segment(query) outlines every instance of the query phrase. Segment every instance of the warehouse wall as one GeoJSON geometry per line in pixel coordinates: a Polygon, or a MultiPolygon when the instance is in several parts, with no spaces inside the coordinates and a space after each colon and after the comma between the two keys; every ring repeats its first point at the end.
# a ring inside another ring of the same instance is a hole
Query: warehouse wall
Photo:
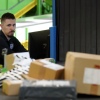
{"type": "Polygon", "coordinates": [[[66,54],[69,51],[83,52],[88,53],[96,54],[100,54],[100,5],[100,0],[56,0],[56,13],[57,37],[57,48],[58,60],[63,61],[65,60],[66,54]]]}

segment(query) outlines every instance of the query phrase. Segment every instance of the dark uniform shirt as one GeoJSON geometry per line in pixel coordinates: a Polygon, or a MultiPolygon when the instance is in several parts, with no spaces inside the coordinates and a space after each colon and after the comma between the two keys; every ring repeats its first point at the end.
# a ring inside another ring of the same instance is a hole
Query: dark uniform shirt
{"type": "Polygon", "coordinates": [[[22,45],[17,38],[13,36],[14,37],[10,37],[12,38],[8,41],[8,40],[2,31],[0,31],[0,64],[4,65],[4,58],[2,54],[2,49],[6,48],[8,50],[7,53],[8,54],[22,52],[27,52],[27,51],[22,45]]]}

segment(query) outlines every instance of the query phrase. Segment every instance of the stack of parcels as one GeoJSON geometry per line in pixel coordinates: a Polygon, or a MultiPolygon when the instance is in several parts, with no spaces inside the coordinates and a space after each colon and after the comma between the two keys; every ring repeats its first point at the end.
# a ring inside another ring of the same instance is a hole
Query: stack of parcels
{"type": "Polygon", "coordinates": [[[30,63],[34,60],[30,59],[29,54],[28,52],[23,52],[21,53],[16,53],[10,54],[6,56],[6,64],[7,66],[6,67],[8,71],[6,72],[4,72],[0,73],[0,86],[2,86],[2,81],[6,79],[8,80],[15,81],[19,80],[23,80],[23,77],[20,75],[24,74],[28,74],[30,63]]]}
{"type": "Polygon", "coordinates": [[[25,68],[20,66],[15,66],[13,69],[9,70],[6,72],[4,72],[0,73],[0,87],[2,87],[2,82],[7,79],[8,80],[16,81],[17,80],[24,80],[23,76],[22,75],[26,74],[24,75],[28,74],[29,70],[29,67],[26,68],[25,66],[25,68]]]}
{"type": "Polygon", "coordinates": [[[6,56],[6,66],[8,70],[11,70],[12,69],[16,66],[29,67],[31,62],[35,60],[36,59],[31,59],[29,53],[30,52],[23,52],[19,53],[16,53],[10,54],[6,56]]]}
{"type": "Polygon", "coordinates": [[[3,81],[3,85],[2,89],[5,94],[10,95],[18,95],[19,91],[18,93],[21,84],[25,79],[30,80],[45,79],[58,79],[62,77],[64,69],[64,67],[53,63],[48,61],[51,61],[52,58],[43,59],[35,60],[30,59],[28,54],[26,53],[16,53],[8,55],[7,55],[6,59],[7,61],[7,65],[8,71],[5,73],[3,73],[3,77],[0,77],[0,79],[4,79],[4,81],[2,80],[0,81],[3,81]],[[17,88],[14,88],[15,87],[17,88]]]}
{"type": "Polygon", "coordinates": [[[19,94],[19,100],[76,100],[77,95],[76,90],[76,83],[75,81],[71,81],[57,80],[43,80],[31,81],[27,81],[25,80],[21,86],[19,94]]]}
{"type": "Polygon", "coordinates": [[[2,90],[5,94],[10,95],[18,95],[20,86],[24,79],[28,78],[26,79],[30,79],[28,80],[33,79],[27,76],[26,75],[28,74],[30,65],[31,62],[35,60],[33,58],[32,60],[29,56],[29,52],[24,52],[20,53],[16,53],[10,54],[6,56],[6,66],[7,64],[6,68],[9,70],[5,73],[1,73],[0,79],[2,88],[2,90]]]}
{"type": "Polygon", "coordinates": [[[99,95],[100,97],[100,55],[88,54],[84,53],[68,52],[66,57],[65,68],[65,79],[68,80],[76,80],[77,84],[77,92],[79,93],[86,94],[95,95],[99,95]]]}

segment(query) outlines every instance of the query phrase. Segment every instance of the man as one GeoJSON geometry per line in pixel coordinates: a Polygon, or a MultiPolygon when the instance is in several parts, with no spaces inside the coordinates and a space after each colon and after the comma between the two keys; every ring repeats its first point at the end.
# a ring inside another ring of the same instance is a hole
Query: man
{"type": "Polygon", "coordinates": [[[13,36],[16,28],[16,21],[15,17],[12,13],[6,12],[8,13],[4,13],[1,18],[1,24],[0,39],[0,64],[4,65],[4,58],[2,54],[2,50],[6,48],[8,50],[7,53],[8,54],[20,52],[26,52],[27,51],[21,44],[16,37],[13,36]]]}

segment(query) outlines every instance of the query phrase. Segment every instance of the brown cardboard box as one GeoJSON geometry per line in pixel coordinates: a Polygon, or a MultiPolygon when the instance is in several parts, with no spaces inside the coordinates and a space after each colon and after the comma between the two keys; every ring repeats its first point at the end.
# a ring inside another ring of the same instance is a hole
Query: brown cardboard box
{"type": "Polygon", "coordinates": [[[36,79],[35,79],[31,77],[30,77],[26,74],[22,74],[21,76],[26,80],[38,80],[36,79]]]}
{"type": "Polygon", "coordinates": [[[53,79],[51,80],[55,79],[59,79],[62,75],[64,70],[64,67],[60,65],[52,63],[44,59],[42,60],[37,60],[32,62],[29,69],[29,76],[34,78],[37,79],[53,79]]]}
{"type": "Polygon", "coordinates": [[[19,90],[22,82],[21,80],[15,80],[17,81],[12,80],[14,81],[8,80],[4,80],[3,83],[2,90],[4,94],[5,92],[5,94],[10,96],[17,95],[19,94],[19,90]]]}
{"type": "Polygon", "coordinates": [[[77,84],[77,92],[80,93],[85,94],[100,95],[100,55],[87,54],[83,53],[69,52],[68,52],[66,57],[65,68],[65,79],[68,80],[76,80],[77,84]]]}
{"type": "Polygon", "coordinates": [[[23,60],[26,58],[30,58],[29,55],[29,53],[27,52],[21,52],[19,53],[13,53],[6,56],[6,66],[8,70],[10,70],[14,68],[13,62],[14,64],[17,60],[18,63],[18,60],[21,61],[23,56],[23,60]]]}
{"type": "MultiPolygon", "coordinates": [[[[7,95],[11,96],[18,95],[19,94],[19,90],[21,85],[23,81],[24,80],[5,80],[3,81],[2,92],[5,93],[7,95]]],[[[22,74],[21,76],[26,80],[38,80],[36,79],[35,79],[31,77],[30,77],[26,74],[22,74]]]]}
{"type": "Polygon", "coordinates": [[[14,67],[12,64],[13,64],[14,60],[14,55],[12,54],[10,54],[6,56],[6,66],[8,70],[15,68],[14,67]]]}

